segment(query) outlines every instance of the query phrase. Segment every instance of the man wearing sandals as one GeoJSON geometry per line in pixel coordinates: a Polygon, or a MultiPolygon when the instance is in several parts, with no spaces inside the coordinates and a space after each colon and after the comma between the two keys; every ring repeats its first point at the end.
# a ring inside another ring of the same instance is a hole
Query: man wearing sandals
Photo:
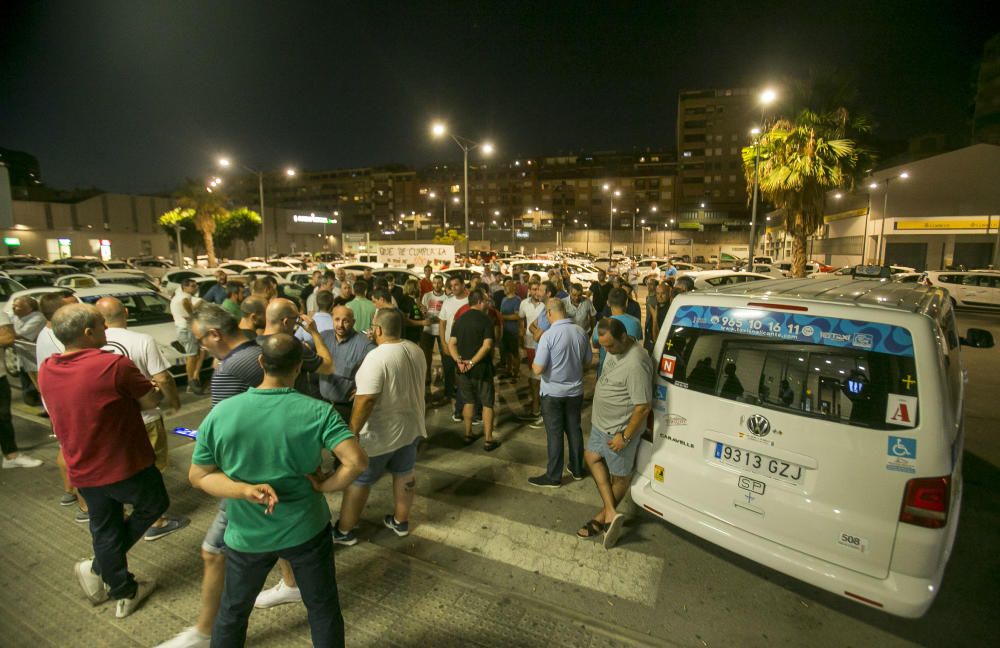
{"type": "Polygon", "coordinates": [[[492,451],[500,445],[493,437],[495,391],[494,382],[493,351],[495,336],[494,321],[486,314],[487,300],[482,291],[472,290],[468,297],[468,310],[456,321],[449,339],[449,353],[456,359],[458,390],[464,404],[462,412],[464,423],[466,444],[473,442],[472,428],[475,403],[481,403],[485,442],[483,447],[487,451],[492,451]]]}
{"type": "Polygon", "coordinates": [[[625,517],[615,511],[628,489],[639,443],[638,436],[644,428],[652,399],[652,387],[654,372],[652,361],[642,348],[628,333],[623,323],[611,318],[603,318],[598,325],[598,342],[607,353],[603,370],[597,382],[593,404],[591,421],[592,429],[584,456],[596,484],[604,507],[578,531],[578,536],[586,538],[595,537],[603,532],[604,548],[612,548],[622,532],[625,517]]]}
{"type": "Polygon", "coordinates": [[[426,436],[424,395],[426,366],[424,353],[415,343],[402,338],[403,315],[397,308],[377,310],[371,325],[377,347],[366,355],[355,377],[356,389],[350,424],[351,430],[359,439],[369,458],[368,468],[346,489],[342,502],[339,519],[333,527],[333,543],[350,546],[359,542],[354,530],[358,523],[373,485],[388,471],[393,476],[394,510],[383,518],[383,524],[401,538],[409,534],[409,516],[415,493],[414,469],[418,444],[426,436]]]}

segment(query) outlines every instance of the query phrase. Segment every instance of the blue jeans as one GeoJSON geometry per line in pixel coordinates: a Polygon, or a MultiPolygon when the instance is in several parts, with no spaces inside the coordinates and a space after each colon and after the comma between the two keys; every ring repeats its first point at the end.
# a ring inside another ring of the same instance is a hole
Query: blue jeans
{"type": "Polygon", "coordinates": [[[584,472],[583,441],[581,427],[581,412],[583,404],[583,394],[578,396],[560,397],[541,395],[541,409],[547,436],[548,461],[546,475],[550,481],[561,481],[564,464],[564,434],[569,448],[569,468],[574,475],[582,476],[584,472]]]}
{"type": "Polygon", "coordinates": [[[113,599],[132,598],[136,592],[137,584],[134,576],[128,571],[127,553],[159,517],[166,512],[170,501],[161,475],[155,466],[151,465],[128,478],[111,484],[93,487],[79,487],[78,491],[88,505],[90,519],[89,523],[95,557],[92,568],[109,587],[109,596],[113,599]],[[126,520],[124,514],[125,503],[133,505],[133,510],[126,520]]]}
{"type": "Polygon", "coordinates": [[[256,598],[278,558],[286,559],[290,564],[307,610],[313,646],[324,648],[345,646],[345,629],[338,596],[330,525],[328,524],[320,533],[301,545],[272,552],[246,553],[227,547],[225,566],[225,583],[219,610],[214,624],[211,641],[212,648],[236,648],[245,646],[248,620],[256,598]]]}

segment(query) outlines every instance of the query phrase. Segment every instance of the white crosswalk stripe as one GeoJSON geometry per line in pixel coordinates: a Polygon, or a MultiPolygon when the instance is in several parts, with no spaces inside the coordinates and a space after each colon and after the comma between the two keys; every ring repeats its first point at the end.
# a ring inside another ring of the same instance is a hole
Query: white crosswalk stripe
{"type": "MultiPolygon", "coordinates": [[[[663,559],[621,548],[605,550],[599,541],[580,539],[571,532],[564,533],[511,520],[505,517],[452,505],[438,500],[418,496],[412,510],[411,535],[439,543],[518,568],[554,579],[650,606],[654,606],[664,564],[663,559]]],[[[391,488],[381,483],[373,489],[366,517],[375,511],[391,510],[391,488]]]]}

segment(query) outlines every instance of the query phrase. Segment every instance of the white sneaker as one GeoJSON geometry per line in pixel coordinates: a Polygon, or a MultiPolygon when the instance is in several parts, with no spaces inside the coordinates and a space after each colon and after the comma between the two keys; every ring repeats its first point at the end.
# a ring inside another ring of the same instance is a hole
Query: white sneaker
{"type": "Polygon", "coordinates": [[[32,457],[20,451],[15,458],[11,459],[3,458],[2,465],[2,469],[19,468],[31,468],[39,466],[44,463],[40,460],[32,457]]]}
{"type": "Polygon", "coordinates": [[[255,601],[255,607],[264,609],[284,604],[296,602],[300,602],[302,599],[299,588],[286,586],[282,578],[276,585],[271,588],[261,591],[255,601]]]}
{"type": "Polygon", "coordinates": [[[211,639],[211,635],[205,635],[200,633],[194,626],[186,629],[171,639],[154,647],[157,648],[209,648],[211,639]]]}
{"type": "Polygon", "coordinates": [[[96,605],[102,603],[108,599],[107,589],[104,583],[100,577],[92,571],[93,559],[85,559],[77,562],[74,568],[79,583],[85,594],[92,604],[96,605]]]}
{"type": "Polygon", "coordinates": [[[137,581],[138,586],[136,593],[132,599],[118,599],[115,614],[117,618],[125,618],[135,611],[156,587],[156,582],[153,580],[137,581]]]}

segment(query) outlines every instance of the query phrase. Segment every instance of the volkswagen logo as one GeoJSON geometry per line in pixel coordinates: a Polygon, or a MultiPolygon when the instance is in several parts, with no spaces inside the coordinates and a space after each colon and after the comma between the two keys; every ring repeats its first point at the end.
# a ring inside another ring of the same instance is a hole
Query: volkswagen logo
{"type": "Polygon", "coordinates": [[[754,435],[760,437],[764,437],[772,430],[769,422],[766,418],[759,414],[754,414],[747,419],[746,428],[754,435]]]}

